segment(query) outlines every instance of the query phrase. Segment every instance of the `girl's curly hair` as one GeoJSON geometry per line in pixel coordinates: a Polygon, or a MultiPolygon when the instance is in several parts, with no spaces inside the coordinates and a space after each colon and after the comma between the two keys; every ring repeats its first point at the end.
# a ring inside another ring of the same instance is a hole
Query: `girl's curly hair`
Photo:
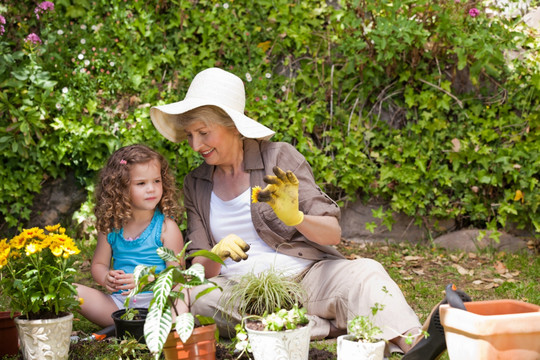
{"type": "Polygon", "coordinates": [[[163,190],[163,195],[157,206],[165,216],[178,220],[181,212],[181,208],[178,201],[178,191],[174,178],[170,172],[167,160],[158,152],[144,145],[137,144],[123,147],[114,152],[108,160],[106,166],[100,171],[95,193],[96,199],[96,205],[94,210],[97,220],[96,227],[99,232],[108,233],[112,231],[121,229],[132,216],[132,211],[130,195],[130,170],[133,165],[146,163],[156,159],[161,165],[161,174],[163,190]]]}

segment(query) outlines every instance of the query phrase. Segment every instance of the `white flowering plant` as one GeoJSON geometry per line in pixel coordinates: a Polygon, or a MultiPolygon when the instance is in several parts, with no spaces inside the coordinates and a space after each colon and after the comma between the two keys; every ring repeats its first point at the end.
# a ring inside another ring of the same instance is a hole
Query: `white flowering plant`
{"type": "Polygon", "coordinates": [[[309,320],[306,314],[307,310],[303,307],[299,307],[296,303],[290,310],[282,309],[278,309],[273,313],[261,316],[253,315],[243,318],[242,323],[235,325],[236,336],[233,340],[236,350],[240,351],[239,357],[250,352],[252,352],[246,328],[247,324],[254,323],[259,323],[263,331],[279,331],[292,330],[308,324],[309,320]]]}

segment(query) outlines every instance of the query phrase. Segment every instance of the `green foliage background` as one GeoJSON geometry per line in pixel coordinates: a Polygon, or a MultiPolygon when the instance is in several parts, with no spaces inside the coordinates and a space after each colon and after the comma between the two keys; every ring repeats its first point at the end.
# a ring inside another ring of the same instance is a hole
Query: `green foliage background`
{"type": "Polygon", "coordinates": [[[72,170],[91,195],[94,175],[115,148],[142,141],[164,153],[175,168],[178,182],[201,161],[185,144],[171,144],[155,131],[149,119],[149,107],[182,99],[193,76],[205,68],[217,65],[238,75],[245,81],[247,93],[247,114],[278,132],[273,140],[293,143],[311,162],[318,182],[338,202],[379,197],[389,201],[388,215],[395,210],[415,217],[419,225],[431,218],[455,218],[459,224],[501,229],[511,222],[540,233],[540,154],[540,46],[538,33],[525,26],[519,17],[512,20],[487,15],[488,8],[478,1],[408,0],[342,0],[338,2],[269,0],[220,2],[209,0],[56,0],[54,11],[42,12],[38,20],[34,11],[39,2],[8,1],[0,4],[0,14],[6,19],[5,31],[0,37],[0,154],[0,227],[21,227],[29,217],[33,199],[45,179],[60,177],[72,170]],[[31,32],[38,34],[44,43],[33,46],[23,40],[31,32]],[[477,7],[481,13],[474,18],[468,12],[477,7]]]}

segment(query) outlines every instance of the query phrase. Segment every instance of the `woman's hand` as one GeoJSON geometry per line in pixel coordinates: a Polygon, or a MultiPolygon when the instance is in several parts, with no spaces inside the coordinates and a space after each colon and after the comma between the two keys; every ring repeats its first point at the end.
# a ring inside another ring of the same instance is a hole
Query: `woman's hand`
{"type": "Polygon", "coordinates": [[[295,175],[290,171],[285,172],[276,166],[272,169],[276,176],[266,175],[263,180],[268,184],[265,188],[259,191],[254,187],[253,201],[256,202],[255,200],[268,203],[272,208],[279,219],[288,226],[295,226],[301,223],[304,219],[304,213],[299,211],[298,198],[298,188],[299,182],[295,175]]]}
{"type": "Polygon", "coordinates": [[[211,252],[217,255],[223,260],[229,257],[233,260],[237,262],[241,260],[246,260],[249,256],[245,253],[249,250],[250,246],[238,236],[233,234],[229,234],[221,240],[212,248],[211,252]]]}

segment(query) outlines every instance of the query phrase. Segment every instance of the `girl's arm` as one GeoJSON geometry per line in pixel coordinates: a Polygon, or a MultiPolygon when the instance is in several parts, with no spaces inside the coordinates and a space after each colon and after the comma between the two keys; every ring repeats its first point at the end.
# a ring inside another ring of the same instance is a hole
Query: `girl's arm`
{"type": "Polygon", "coordinates": [[[116,291],[115,284],[114,273],[110,269],[112,254],[112,250],[110,245],[107,240],[107,235],[103,233],[98,234],[97,244],[92,261],[91,268],[91,272],[94,279],[98,284],[104,287],[109,291],[113,292],[116,291]]]}
{"type": "MultiPolygon", "coordinates": [[[[164,222],[161,238],[163,246],[173,251],[176,256],[183,249],[184,243],[182,234],[176,222],[169,218],[166,218],[164,222]]],[[[177,265],[179,264],[168,262],[167,265],[168,266],[172,264],[177,265]]]]}

